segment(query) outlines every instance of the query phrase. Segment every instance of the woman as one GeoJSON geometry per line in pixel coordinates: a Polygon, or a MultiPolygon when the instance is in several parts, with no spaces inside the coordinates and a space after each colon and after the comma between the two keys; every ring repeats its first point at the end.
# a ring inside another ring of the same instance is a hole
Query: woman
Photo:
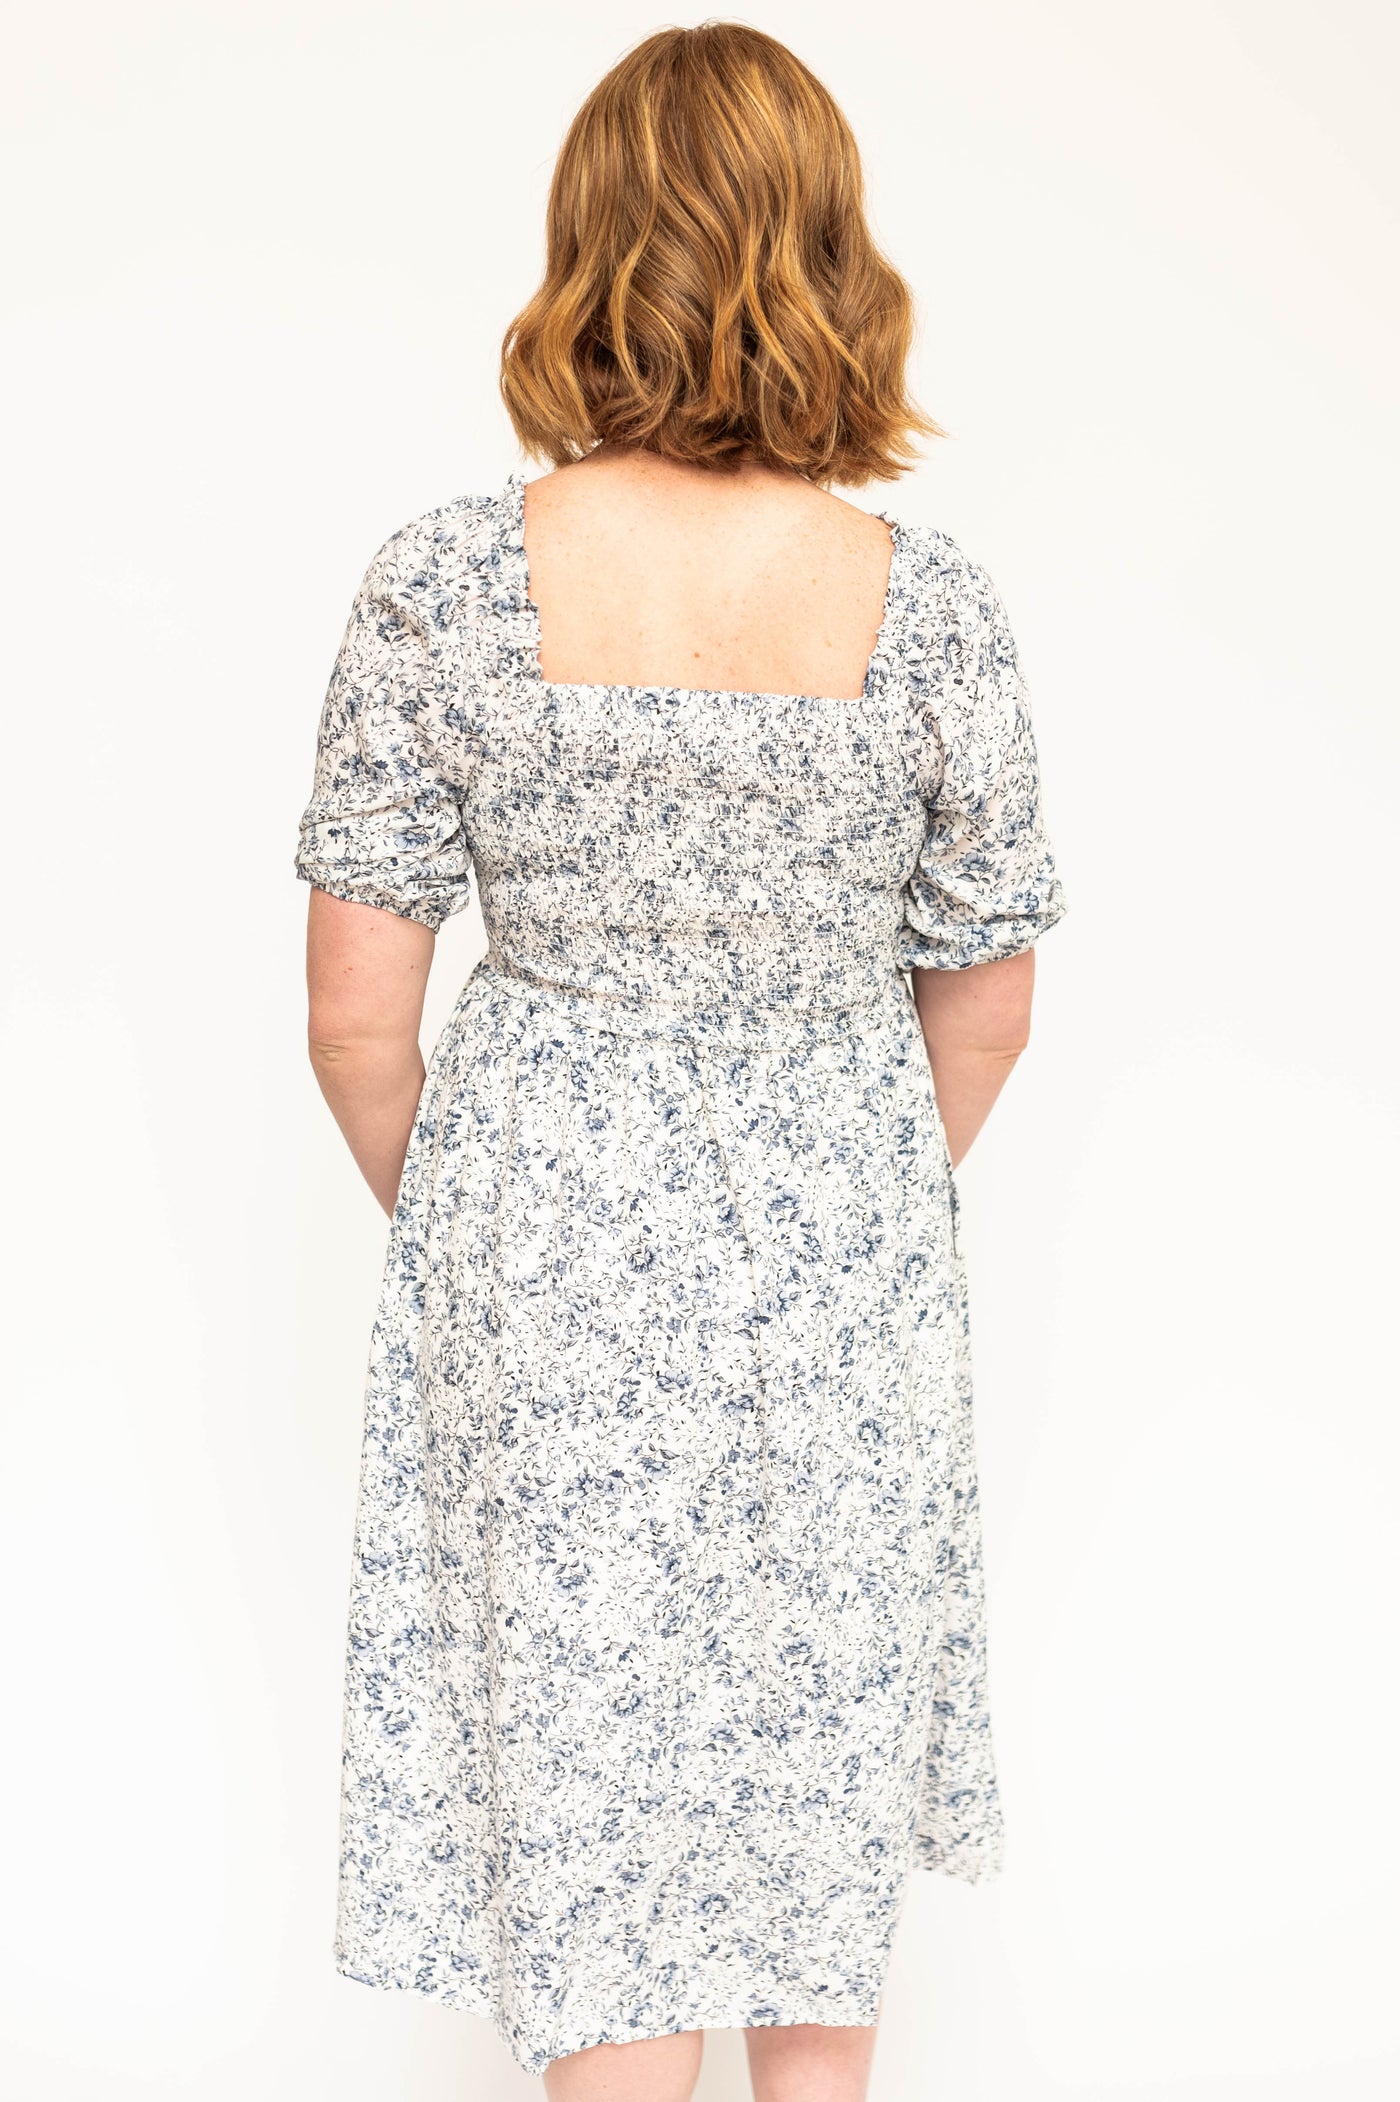
{"type": "Polygon", "coordinates": [[[962,1268],[953,1175],[1026,1041],[1034,941],[1064,909],[1040,813],[1035,750],[1012,637],[994,584],[946,534],[857,509],[827,491],[905,472],[912,435],[938,433],[904,394],[910,299],[865,227],[857,148],[828,94],[783,46],[749,28],[711,23],[648,39],[599,84],[570,129],[551,188],[546,279],[505,339],[503,396],[523,447],[555,471],[452,501],[394,532],[368,566],[331,679],[296,866],[310,884],[311,1056],[329,1104],[392,1226],[370,1364],[349,1643],[337,1966],[487,2015],[552,2098],[689,2096],[706,2026],[744,2028],[758,2101],[864,2095],[891,1938],[911,1868],[985,1880],[1000,1866],[962,1268]],[[436,928],[468,903],[473,871],[489,940],[424,1071],[417,1033],[436,928]]]}

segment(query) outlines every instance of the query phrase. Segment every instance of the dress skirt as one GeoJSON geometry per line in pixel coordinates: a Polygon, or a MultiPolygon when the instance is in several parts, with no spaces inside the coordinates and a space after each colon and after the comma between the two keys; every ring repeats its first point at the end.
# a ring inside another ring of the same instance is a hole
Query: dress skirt
{"type": "Polygon", "coordinates": [[[759,1049],[646,1012],[531,984],[484,960],[472,973],[431,1059],[395,1212],[372,1347],[350,1624],[337,1963],[346,1974],[492,2015],[528,2069],[591,2043],[700,2027],[873,2022],[909,1867],[923,1864],[976,1882],[999,1867],[1001,1825],[985,1692],[984,1603],[957,1199],[918,1019],[902,975],[860,1020],[759,1049]]]}

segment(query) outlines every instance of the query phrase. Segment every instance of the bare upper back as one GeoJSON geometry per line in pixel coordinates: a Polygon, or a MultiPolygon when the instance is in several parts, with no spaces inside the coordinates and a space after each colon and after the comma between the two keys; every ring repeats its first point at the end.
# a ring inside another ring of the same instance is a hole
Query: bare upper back
{"type": "Polygon", "coordinates": [[[550,683],[677,687],[851,698],[860,695],[881,619],[891,558],[891,531],[881,520],[797,477],[746,466],[733,475],[681,465],[632,448],[602,448],[584,460],[527,482],[524,513],[530,596],[539,612],[540,671],[550,683]]]}

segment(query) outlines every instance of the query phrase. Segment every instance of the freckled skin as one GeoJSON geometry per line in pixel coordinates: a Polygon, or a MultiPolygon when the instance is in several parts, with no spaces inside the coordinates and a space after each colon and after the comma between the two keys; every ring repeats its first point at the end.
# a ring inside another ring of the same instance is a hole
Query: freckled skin
{"type": "Polygon", "coordinates": [[[551,682],[675,684],[838,697],[859,695],[881,616],[891,554],[889,531],[877,517],[798,478],[751,466],[730,477],[622,448],[602,447],[585,460],[530,481],[524,523],[532,596],[541,616],[540,668],[551,682]]]}

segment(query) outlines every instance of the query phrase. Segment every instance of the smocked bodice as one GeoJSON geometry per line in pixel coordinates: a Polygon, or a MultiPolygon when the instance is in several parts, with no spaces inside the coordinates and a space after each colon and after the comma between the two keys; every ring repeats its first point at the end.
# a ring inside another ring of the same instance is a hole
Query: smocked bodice
{"type": "Polygon", "coordinates": [[[437,925],[466,902],[473,869],[493,963],[508,973],[611,1007],[643,1006],[664,1026],[737,1033],[830,1032],[887,994],[901,968],[977,962],[1021,948],[1063,910],[1039,811],[1035,752],[1013,640],[991,580],[942,532],[896,522],[883,616],[860,699],[548,681],[543,677],[523,539],[523,476],[516,472],[496,496],[463,496],[401,529],[376,554],[358,593],[323,711],[316,794],[304,817],[299,871],[324,888],[437,925]]]}

